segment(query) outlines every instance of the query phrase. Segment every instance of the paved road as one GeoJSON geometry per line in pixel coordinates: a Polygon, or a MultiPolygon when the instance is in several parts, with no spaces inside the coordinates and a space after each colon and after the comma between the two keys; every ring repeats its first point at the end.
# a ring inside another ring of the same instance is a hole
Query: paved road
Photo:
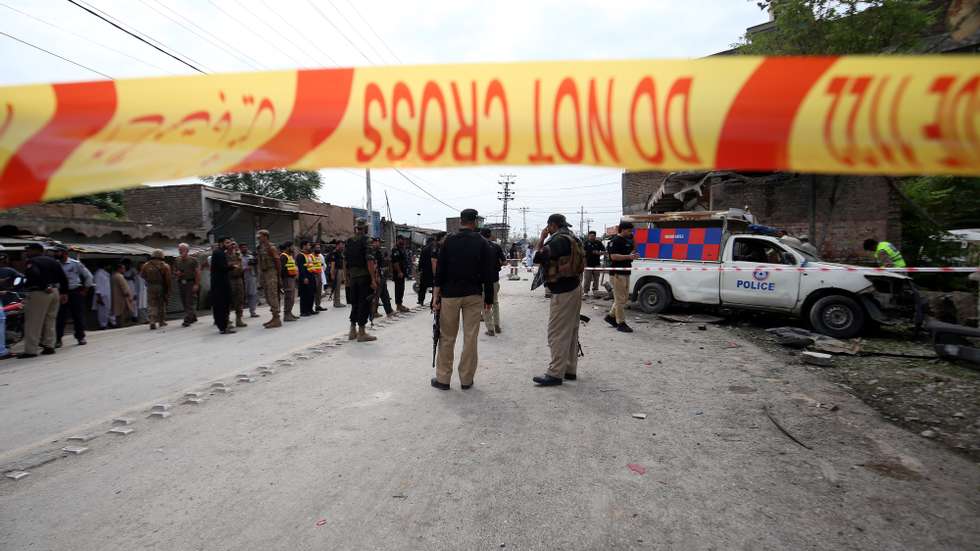
{"type": "MultiPolygon", "coordinates": [[[[92,451],[37,467],[27,479],[0,482],[0,548],[98,550],[183,549],[973,549],[980,536],[980,475],[976,465],[881,420],[872,409],[818,376],[733,337],[727,330],[655,322],[636,325],[636,335],[619,334],[597,320],[583,332],[584,357],[578,382],[555,388],[534,388],[529,379],[544,368],[546,302],[521,283],[504,283],[504,334],[496,338],[481,337],[481,360],[475,388],[463,392],[455,379],[449,393],[430,388],[429,317],[421,312],[379,329],[380,342],[309,349],[253,384],[233,384],[232,393],[211,395],[202,406],[176,405],[169,419],[152,421],[136,415],[135,433],[125,437],[102,436],[88,444],[92,451]],[[766,404],[777,421],[812,449],[802,448],[777,430],[762,410],[766,404]]],[[[213,353],[204,363],[216,363],[220,354],[239,354],[208,334],[199,343],[213,353]]],[[[271,342],[266,344],[286,354],[291,344],[271,342]]],[[[131,340],[120,334],[106,339],[131,340]]]]}
{"type": "Polygon", "coordinates": [[[73,338],[66,336],[65,345],[56,355],[0,362],[0,460],[0,464],[54,435],[70,436],[88,425],[207,381],[256,367],[289,351],[322,340],[324,335],[346,330],[350,310],[345,308],[335,311],[330,307],[327,312],[286,325],[284,329],[268,330],[260,325],[269,318],[267,308],[260,308],[261,318],[245,319],[249,326],[232,335],[218,335],[210,316],[202,316],[197,324],[184,329],[178,321],[171,321],[166,328],[150,331],[145,324],[116,330],[90,332],[87,346],[77,346],[73,338]]]}

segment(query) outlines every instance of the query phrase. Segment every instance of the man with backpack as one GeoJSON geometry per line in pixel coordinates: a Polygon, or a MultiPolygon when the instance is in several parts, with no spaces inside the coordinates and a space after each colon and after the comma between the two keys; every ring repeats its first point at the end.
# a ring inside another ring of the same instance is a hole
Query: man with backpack
{"type": "Polygon", "coordinates": [[[570,225],[563,214],[554,214],[549,217],[547,226],[542,232],[533,261],[545,271],[545,286],[551,292],[549,321],[547,337],[552,359],[545,375],[533,377],[533,382],[541,386],[560,386],[565,380],[572,381],[577,380],[578,341],[580,312],[582,302],[581,281],[586,262],[583,244],[569,229],[570,225]]]}
{"type": "Polygon", "coordinates": [[[162,327],[167,325],[166,318],[166,313],[172,278],[171,268],[164,260],[163,250],[157,249],[153,251],[151,259],[142,266],[140,274],[147,283],[147,293],[149,312],[150,329],[155,330],[158,325],[162,327]]]}

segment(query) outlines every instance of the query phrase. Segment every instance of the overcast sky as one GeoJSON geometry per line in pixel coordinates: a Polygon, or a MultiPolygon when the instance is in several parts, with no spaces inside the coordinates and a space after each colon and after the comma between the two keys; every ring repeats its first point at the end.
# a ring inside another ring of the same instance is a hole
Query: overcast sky
{"type": "MultiPolygon", "coordinates": [[[[752,0],[102,0],[78,0],[104,12],[130,28],[154,38],[209,73],[275,68],[579,59],[698,58],[728,48],[749,27],[767,19],[752,0]]],[[[0,35],[0,85],[100,79],[99,73],[115,78],[194,73],[192,69],[137,41],[65,0],[0,0],[0,32],[37,45],[89,68],[82,68],[0,35]]],[[[502,205],[497,199],[499,174],[516,174],[511,226],[519,233],[523,221],[516,208],[528,206],[527,223],[529,233],[540,227],[550,212],[564,212],[576,226],[583,205],[593,228],[615,224],[620,214],[619,170],[591,168],[489,167],[481,168],[404,171],[416,183],[456,209],[475,207],[491,221],[499,221],[502,205]]],[[[386,215],[385,192],[395,221],[443,228],[444,218],[457,212],[431,199],[395,171],[372,171],[374,208],[386,215]]],[[[363,206],[365,198],[363,170],[325,170],[322,200],[343,206],[363,206]]]]}

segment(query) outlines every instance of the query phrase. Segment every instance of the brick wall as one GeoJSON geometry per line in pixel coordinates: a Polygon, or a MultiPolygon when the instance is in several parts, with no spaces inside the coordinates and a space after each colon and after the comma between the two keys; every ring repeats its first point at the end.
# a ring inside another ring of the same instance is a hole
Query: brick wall
{"type": "Polygon", "coordinates": [[[204,228],[206,224],[203,218],[202,184],[178,185],[154,187],[142,187],[123,191],[123,202],[128,219],[136,221],[171,226],[194,228],[204,228]]]}
{"type": "Polygon", "coordinates": [[[622,199],[623,214],[635,214],[646,213],[646,203],[651,194],[659,189],[668,173],[647,171],[639,172],[624,172],[621,179],[622,199]]]}
{"type": "Polygon", "coordinates": [[[901,241],[901,203],[885,177],[788,175],[781,178],[756,178],[744,183],[724,183],[711,186],[711,210],[749,207],[759,223],[783,229],[794,235],[810,234],[810,220],[811,180],[816,184],[815,231],[810,237],[825,259],[851,262],[860,261],[867,262],[870,258],[862,249],[863,240],[874,237],[880,240],[888,240],[900,247],[901,241]]]}

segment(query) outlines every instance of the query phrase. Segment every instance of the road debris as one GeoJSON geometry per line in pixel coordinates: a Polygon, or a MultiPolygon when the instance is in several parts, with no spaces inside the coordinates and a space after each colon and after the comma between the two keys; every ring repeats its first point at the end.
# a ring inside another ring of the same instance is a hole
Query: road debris
{"type": "Polygon", "coordinates": [[[602,388],[598,390],[601,392],[612,392],[617,391],[620,389],[612,388],[602,388]]]}
{"type": "Polygon", "coordinates": [[[646,468],[639,464],[635,463],[631,463],[626,466],[633,472],[640,475],[644,475],[646,472],[646,468]]]}
{"type": "Polygon", "coordinates": [[[936,431],[930,430],[925,430],[920,433],[922,437],[931,439],[935,438],[937,435],[936,431]]]}
{"type": "Polygon", "coordinates": [[[793,441],[806,449],[811,450],[813,449],[799,440],[785,429],[782,425],[778,423],[771,413],[768,405],[764,405],[763,408],[764,411],[769,420],[785,435],[793,441]]]}
{"type": "Polygon", "coordinates": [[[645,419],[647,418],[647,414],[643,413],[631,413],[632,417],[636,419],[645,419]]]}
{"type": "Polygon", "coordinates": [[[669,321],[679,323],[690,323],[711,324],[715,324],[724,322],[726,318],[702,314],[679,315],[669,314],[659,314],[659,318],[669,321]]]}
{"type": "Polygon", "coordinates": [[[833,356],[829,354],[817,352],[803,351],[800,356],[804,363],[824,367],[832,367],[833,363],[833,356]]]}
{"type": "Polygon", "coordinates": [[[321,527],[327,523],[327,520],[325,519],[319,519],[315,524],[317,527],[321,527]]]}

